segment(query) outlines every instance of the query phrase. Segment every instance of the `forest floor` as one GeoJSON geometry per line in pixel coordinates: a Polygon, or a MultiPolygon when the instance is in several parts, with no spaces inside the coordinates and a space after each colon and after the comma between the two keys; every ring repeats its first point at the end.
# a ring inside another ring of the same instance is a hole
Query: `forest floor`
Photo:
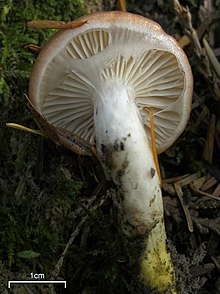
{"type": "MultiPolygon", "coordinates": [[[[36,56],[24,47],[30,43],[40,46],[44,45],[55,30],[31,30],[27,28],[27,21],[35,19],[43,20],[50,19],[69,21],[88,12],[116,10],[116,1],[86,1],[76,0],[21,1],[3,0],[0,5],[1,24],[0,39],[0,103],[1,107],[0,148],[0,293],[30,293],[116,294],[129,293],[152,294],[138,280],[131,254],[139,254],[134,240],[125,242],[117,228],[114,209],[108,187],[104,180],[100,167],[94,159],[77,155],[61,147],[56,146],[50,141],[29,133],[13,130],[6,127],[6,122],[14,122],[33,128],[37,128],[27,107],[25,96],[28,92],[28,83],[36,56]],[[67,280],[68,288],[64,291],[62,285],[49,287],[32,285],[14,286],[9,290],[7,286],[7,280],[22,280],[31,278],[31,273],[36,274],[36,278],[57,279],[67,280]]],[[[178,294],[220,294],[220,89],[220,73],[218,61],[220,57],[220,1],[198,1],[190,0],[181,2],[184,7],[188,6],[189,14],[182,10],[175,10],[173,1],[153,0],[149,1],[127,0],[127,10],[152,19],[159,23],[165,31],[179,40],[191,63],[194,79],[193,102],[191,116],[185,131],[170,149],[159,156],[163,182],[163,194],[166,229],[176,272],[178,294]],[[204,37],[212,51],[204,48],[204,37]]]]}

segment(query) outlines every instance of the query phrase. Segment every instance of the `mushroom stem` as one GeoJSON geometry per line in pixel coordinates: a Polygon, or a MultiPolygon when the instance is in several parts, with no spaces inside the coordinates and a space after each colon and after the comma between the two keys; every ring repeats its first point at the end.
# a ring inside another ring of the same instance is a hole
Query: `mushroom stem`
{"type": "Polygon", "coordinates": [[[119,194],[113,199],[118,209],[118,214],[122,230],[128,237],[133,237],[139,235],[143,235],[146,243],[146,247],[140,259],[140,274],[144,283],[156,289],[161,293],[165,291],[171,291],[166,293],[175,293],[175,285],[175,280],[173,267],[170,255],[167,250],[166,245],[166,237],[163,216],[163,205],[159,179],[150,144],[145,131],[143,122],[135,102],[133,89],[132,89],[120,82],[108,81],[108,84],[94,94],[99,97],[95,103],[94,109],[97,153],[102,165],[107,178],[113,181],[117,188],[119,194]]]}

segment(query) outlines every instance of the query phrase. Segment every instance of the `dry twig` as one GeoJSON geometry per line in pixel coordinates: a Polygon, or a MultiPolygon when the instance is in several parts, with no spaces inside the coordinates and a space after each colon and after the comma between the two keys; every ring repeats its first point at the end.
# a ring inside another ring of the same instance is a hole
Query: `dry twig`
{"type": "Polygon", "coordinates": [[[215,72],[212,68],[208,56],[207,56],[205,51],[201,46],[196,30],[193,28],[192,23],[191,15],[189,9],[182,6],[180,4],[178,0],[173,0],[173,3],[174,9],[181,22],[183,26],[184,31],[190,40],[192,44],[198,61],[197,60],[199,70],[207,82],[209,86],[209,88],[213,96],[216,100],[220,101],[220,88],[218,83],[217,82],[217,77],[215,72]]]}
{"type": "Polygon", "coordinates": [[[209,124],[209,126],[207,132],[206,148],[204,150],[204,155],[203,155],[205,159],[206,160],[210,163],[212,163],[213,153],[214,146],[215,130],[216,118],[214,114],[212,114],[209,124]]]}

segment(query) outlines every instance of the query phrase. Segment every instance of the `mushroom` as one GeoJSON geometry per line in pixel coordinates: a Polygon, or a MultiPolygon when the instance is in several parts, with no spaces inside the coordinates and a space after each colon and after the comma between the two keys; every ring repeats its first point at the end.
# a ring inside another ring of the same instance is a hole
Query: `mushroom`
{"type": "Polygon", "coordinates": [[[140,258],[140,275],[143,282],[162,293],[176,293],[175,284],[175,276],[170,254],[166,247],[166,236],[164,224],[162,196],[159,177],[152,149],[150,111],[154,116],[157,153],[161,153],[171,146],[184,130],[190,114],[193,81],[190,66],[186,56],[176,41],[170,36],[166,34],[158,24],[153,21],[134,14],[123,12],[100,12],[81,17],[78,21],[81,25],[73,29],[62,29],[53,36],[41,51],[34,66],[30,82],[29,93],[29,98],[35,110],[56,134],[56,141],[69,147],[75,146],[74,152],[78,152],[74,139],[91,146],[95,146],[97,155],[107,178],[115,184],[118,192],[114,198],[114,202],[117,207],[121,229],[127,237],[142,235],[146,243],[146,247],[140,258]]]}

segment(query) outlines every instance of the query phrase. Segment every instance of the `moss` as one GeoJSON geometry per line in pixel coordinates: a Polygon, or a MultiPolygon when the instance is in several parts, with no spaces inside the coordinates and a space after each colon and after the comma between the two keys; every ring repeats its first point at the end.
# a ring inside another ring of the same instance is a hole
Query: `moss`
{"type": "MultiPolygon", "coordinates": [[[[45,150],[37,154],[38,145],[42,144],[35,136],[6,128],[5,123],[11,121],[35,127],[32,119],[26,107],[24,95],[28,90],[28,82],[35,58],[33,54],[23,47],[30,43],[37,44],[42,46],[55,30],[29,30],[26,24],[28,20],[37,19],[53,19],[69,21],[85,13],[83,1],[79,0],[50,1],[10,1],[1,1],[0,8],[1,19],[0,46],[0,96],[1,114],[0,137],[0,191],[1,195],[0,202],[0,221],[1,225],[0,236],[1,275],[0,286],[0,292],[3,293],[7,286],[7,280],[11,278],[30,278],[30,274],[33,270],[49,274],[57,260],[57,253],[62,251],[71,233],[73,222],[71,215],[77,204],[77,198],[84,188],[84,184],[80,178],[71,171],[73,177],[69,178],[64,173],[65,161],[60,152],[52,144],[48,146],[48,142],[44,142],[45,150]],[[40,254],[30,256],[26,258],[20,253],[26,250],[40,254]],[[43,172],[41,172],[42,160],[50,148],[52,155],[44,159],[43,172]],[[40,170],[40,176],[36,176],[40,170]],[[45,168],[50,165],[50,169],[45,168]]],[[[74,161],[74,155],[69,155],[74,161]]]]}
{"type": "Polygon", "coordinates": [[[27,80],[29,77],[35,59],[34,55],[23,48],[26,44],[33,43],[42,46],[48,38],[50,36],[54,33],[54,30],[31,30],[27,29],[27,21],[35,19],[40,20],[51,19],[69,21],[82,15],[85,11],[83,1],[79,0],[72,1],[68,0],[60,1],[53,0],[47,1],[18,1],[20,2],[12,1],[6,1],[1,4],[1,22],[2,30],[0,38],[2,44],[1,53],[1,71],[0,90],[2,103],[8,107],[14,107],[15,101],[19,101],[24,92],[27,92],[27,80]]]}

